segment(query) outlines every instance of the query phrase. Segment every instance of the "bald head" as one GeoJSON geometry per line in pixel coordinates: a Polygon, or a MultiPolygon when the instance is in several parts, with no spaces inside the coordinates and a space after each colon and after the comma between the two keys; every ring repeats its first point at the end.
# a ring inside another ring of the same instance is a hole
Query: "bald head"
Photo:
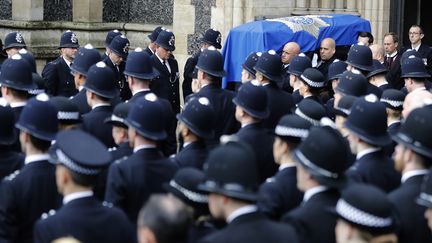
{"type": "Polygon", "coordinates": [[[373,44],[368,47],[371,49],[372,54],[372,58],[381,62],[382,63],[384,62],[385,52],[384,47],[382,45],[378,44],[373,44]]]}
{"type": "Polygon", "coordinates": [[[300,52],[300,46],[295,42],[289,42],[284,45],[282,52],[281,60],[283,64],[289,64],[294,56],[298,55],[300,52]]]}
{"type": "Polygon", "coordinates": [[[320,54],[321,60],[325,60],[324,61],[331,59],[335,53],[336,49],[336,44],[333,38],[326,38],[322,40],[320,47],[320,54]]]}
{"type": "Polygon", "coordinates": [[[432,100],[432,95],[429,91],[423,90],[418,90],[420,91],[411,92],[406,96],[403,105],[403,109],[402,114],[404,118],[406,118],[412,110],[425,106],[426,104],[430,104],[432,100]]]}

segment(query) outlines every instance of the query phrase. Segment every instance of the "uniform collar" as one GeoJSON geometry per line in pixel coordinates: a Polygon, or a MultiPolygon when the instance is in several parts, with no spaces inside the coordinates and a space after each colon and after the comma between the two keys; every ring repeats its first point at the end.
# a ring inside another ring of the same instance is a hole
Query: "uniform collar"
{"type": "Polygon", "coordinates": [[[141,145],[134,147],[133,152],[135,153],[139,151],[139,150],[151,148],[156,148],[156,145],[150,144],[144,144],[142,145],[141,145]]]}
{"type": "Polygon", "coordinates": [[[159,55],[155,52],[154,54],[163,65],[164,65],[164,61],[166,60],[164,60],[158,56],[159,55]]]}
{"type": "Polygon", "coordinates": [[[70,202],[71,201],[82,198],[86,197],[90,197],[93,196],[93,191],[89,190],[90,191],[86,191],[76,192],[72,193],[65,196],[64,195],[63,202],[64,205],[70,202]]]}
{"type": "Polygon", "coordinates": [[[92,109],[94,109],[98,107],[109,106],[111,105],[109,104],[99,103],[101,104],[97,104],[93,106],[92,105],[92,109]]]}
{"type": "Polygon", "coordinates": [[[420,170],[415,170],[409,171],[405,173],[404,172],[401,178],[401,183],[404,183],[405,182],[410,178],[415,176],[424,175],[428,174],[428,170],[427,169],[424,169],[420,170]]]}
{"type": "Polygon", "coordinates": [[[25,165],[35,162],[40,161],[44,161],[49,159],[49,155],[45,153],[43,154],[37,154],[29,155],[25,157],[25,165]]]}
{"type": "Polygon", "coordinates": [[[150,91],[150,88],[143,88],[145,89],[140,89],[133,92],[132,94],[133,96],[137,94],[137,93],[150,91]]]}
{"type": "Polygon", "coordinates": [[[318,186],[311,188],[305,191],[307,192],[304,193],[303,202],[307,202],[310,198],[316,194],[320,193],[324,191],[328,190],[328,188],[324,186],[318,186]]]}
{"type": "Polygon", "coordinates": [[[398,123],[402,123],[401,122],[400,120],[396,120],[391,122],[388,124],[388,128],[389,127],[394,124],[398,123]]]}
{"type": "Polygon", "coordinates": [[[258,209],[256,205],[247,205],[242,207],[241,207],[235,210],[228,216],[226,220],[228,224],[230,223],[238,217],[245,214],[252,213],[258,211],[258,209]]]}
{"type": "Polygon", "coordinates": [[[294,164],[282,164],[280,165],[278,170],[280,171],[287,168],[296,167],[296,165],[294,164]]]}
{"type": "Polygon", "coordinates": [[[23,107],[25,106],[27,102],[23,101],[21,102],[14,102],[10,103],[10,107],[12,108],[23,107]]]}
{"type": "Polygon", "coordinates": [[[414,48],[411,44],[411,49],[417,51],[418,51],[421,45],[421,43],[420,43],[414,48]]]}
{"type": "Polygon", "coordinates": [[[397,56],[398,52],[396,49],[393,53],[387,54],[386,53],[386,57],[395,58],[393,57],[397,56]]]}
{"type": "Polygon", "coordinates": [[[62,56],[63,60],[65,61],[69,68],[71,66],[72,62],[71,62],[62,56]]]}
{"type": "Polygon", "coordinates": [[[358,160],[364,156],[368,154],[376,152],[382,149],[380,148],[368,148],[366,149],[365,149],[357,153],[356,158],[358,160]]]}

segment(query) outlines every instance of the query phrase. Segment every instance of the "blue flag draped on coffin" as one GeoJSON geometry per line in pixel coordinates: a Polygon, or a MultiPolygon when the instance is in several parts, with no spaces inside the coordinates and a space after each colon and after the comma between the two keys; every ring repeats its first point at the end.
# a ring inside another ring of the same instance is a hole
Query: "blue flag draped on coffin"
{"type": "Polygon", "coordinates": [[[223,86],[225,89],[227,82],[233,81],[238,82],[241,80],[241,66],[250,53],[260,51],[275,50],[279,53],[285,43],[292,41],[297,42],[301,47],[302,52],[312,51],[317,49],[324,38],[330,37],[334,39],[337,45],[350,45],[356,43],[358,33],[365,31],[371,33],[370,22],[357,16],[342,14],[331,14],[329,15],[316,15],[298,16],[263,20],[247,23],[232,29],[227,38],[222,53],[224,57],[224,67],[228,74],[223,80],[223,86]]]}

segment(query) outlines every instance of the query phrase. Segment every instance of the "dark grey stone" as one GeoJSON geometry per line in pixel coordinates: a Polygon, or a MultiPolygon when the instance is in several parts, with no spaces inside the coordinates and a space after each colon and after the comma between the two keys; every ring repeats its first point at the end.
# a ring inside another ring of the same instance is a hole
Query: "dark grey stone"
{"type": "Polygon", "coordinates": [[[187,38],[188,40],[188,54],[191,55],[198,51],[200,47],[200,40],[205,32],[206,30],[210,28],[211,20],[211,6],[216,7],[216,0],[191,0],[191,4],[195,6],[195,30],[194,34],[189,34],[187,38]]]}
{"type": "Polygon", "coordinates": [[[11,20],[12,18],[12,0],[0,0],[0,19],[5,20],[11,20]]]}
{"type": "Polygon", "coordinates": [[[72,0],[44,0],[44,14],[43,19],[46,21],[72,21],[72,0]]]}
{"type": "Polygon", "coordinates": [[[173,12],[174,0],[103,0],[103,22],[115,22],[138,23],[150,24],[163,25],[172,25],[173,21],[173,12]]]}

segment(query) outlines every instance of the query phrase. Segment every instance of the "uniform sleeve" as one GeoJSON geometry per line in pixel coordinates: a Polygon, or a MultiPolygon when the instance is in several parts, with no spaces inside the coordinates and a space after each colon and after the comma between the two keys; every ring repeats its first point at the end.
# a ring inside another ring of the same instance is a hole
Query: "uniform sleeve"
{"type": "Polygon", "coordinates": [[[46,233],[49,231],[44,226],[44,225],[42,220],[40,220],[36,222],[33,233],[33,237],[34,243],[49,243],[52,241],[48,240],[46,233]]]}
{"type": "Polygon", "coordinates": [[[182,84],[183,93],[183,97],[186,97],[192,93],[192,87],[191,87],[193,72],[197,63],[196,62],[195,58],[191,58],[187,59],[184,69],[184,76],[183,74],[184,80],[182,84]]]}
{"type": "Polygon", "coordinates": [[[18,213],[16,198],[14,191],[12,187],[13,183],[7,178],[1,182],[0,187],[0,242],[12,242],[16,235],[18,231],[19,226],[18,213]]]}
{"type": "Polygon", "coordinates": [[[126,192],[126,183],[125,178],[119,165],[119,161],[112,163],[109,169],[106,188],[105,199],[106,202],[111,203],[115,206],[124,210],[125,211],[127,203],[126,192]]]}
{"type": "Polygon", "coordinates": [[[47,63],[42,72],[42,76],[44,80],[47,94],[52,96],[56,96],[58,92],[58,87],[59,79],[55,62],[54,62],[47,63]]]}
{"type": "Polygon", "coordinates": [[[280,218],[282,212],[281,205],[281,199],[279,195],[279,193],[276,187],[275,182],[266,182],[260,187],[258,195],[258,200],[257,204],[261,212],[262,212],[268,216],[269,218],[277,220],[280,218]]]}

